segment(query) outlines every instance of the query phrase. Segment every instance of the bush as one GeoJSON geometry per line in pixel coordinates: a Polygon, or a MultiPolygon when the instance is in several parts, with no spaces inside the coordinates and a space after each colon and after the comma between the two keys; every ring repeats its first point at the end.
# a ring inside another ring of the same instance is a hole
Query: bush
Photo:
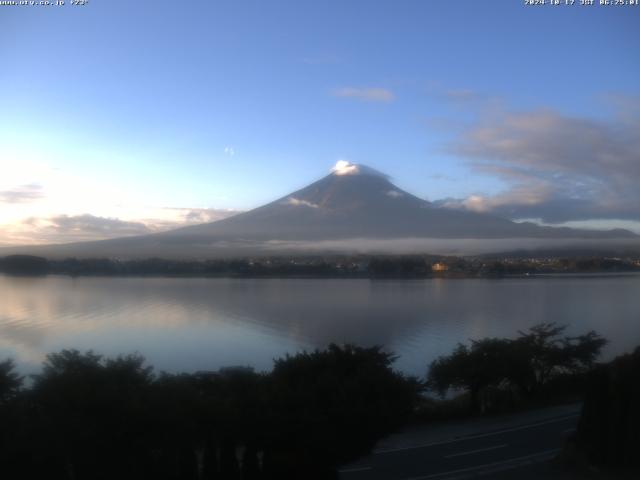
{"type": "Polygon", "coordinates": [[[401,425],[414,409],[421,384],[392,371],[393,355],[376,348],[331,345],[327,350],[301,353],[276,360],[272,374],[256,374],[250,369],[229,369],[191,374],[155,374],[140,355],[133,355],[109,359],[93,353],[65,350],[48,356],[39,375],[34,376],[32,388],[21,390],[21,379],[13,372],[12,362],[0,362],[0,462],[3,478],[38,479],[155,479],[237,478],[241,468],[245,480],[256,478],[335,478],[337,466],[366,452],[382,437],[401,425]]]}
{"type": "Polygon", "coordinates": [[[565,379],[583,374],[592,367],[602,348],[608,342],[593,331],[577,337],[560,336],[566,328],[552,323],[542,323],[531,328],[526,332],[519,332],[520,336],[514,340],[493,338],[472,341],[470,346],[459,344],[451,355],[440,357],[432,362],[429,368],[427,385],[430,389],[444,395],[450,388],[465,389],[470,395],[470,406],[473,411],[484,412],[493,405],[509,403],[514,404],[519,397],[531,398],[545,390],[550,383],[561,378],[565,379]]]}

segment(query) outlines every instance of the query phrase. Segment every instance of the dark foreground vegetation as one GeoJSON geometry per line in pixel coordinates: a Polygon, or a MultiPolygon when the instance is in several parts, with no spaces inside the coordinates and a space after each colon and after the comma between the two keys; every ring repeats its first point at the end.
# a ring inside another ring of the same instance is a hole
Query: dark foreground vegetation
{"type": "MultiPolygon", "coordinates": [[[[591,370],[607,341],[593,331],[575,337],[563,335],[567,327],[549,323],[544,323],[531,327],[527,332],[519,332],[519,337],[514,339],[492,338],[471,341],[470,345],[459,344],[452,354],[438,358],[430,364],[427,382],[429,388],[443,395],[451,389],[465,392],[463,396],[471,412],[478,413],[505,411],[523,405],[575,399],[582,395],[587,373],[591,370]]],[[[461,404],[459,398],[452,403],[461,404]]]]}
{"type": "Polygon", "coordinates": [[[337,479],[336,468],[369,452],[378,440],[410,422],[430,422],[458,415],[502,411],[566,399],[567,395],[586,400],[572,455],[607,468],[637,468],[640,432],[640,349],[605,366],[594,363],[606,341],[594,332],[574,337],[564,335],[564,327],[542,323],[512,339],[487,338],[459,346],[450,354],[432,362],[425,382],[392,370],[394,356],[378,347],[366,348],[330,345],[326,350],[300,353],[275,360],[272,372],[259,374],[248,368],[238,367],[188,374],[155,373],[138,354],[108,359],[92,353],[66,350],[48,356],[40,372],[28,381],[18,375],[11,360],[0,362],[0,478],[80,480],[87,479],[337,479]],[[453,388],[460,396],[439,401],[423,393],[443,393],[453,388]],[[452,403],[465,409],[450,409],[452,403]]]}
{"type": "Polygon", "coordinates": [[[40,373],[26,389],[9,361],[0,365],[0,477],[7,480],[20,479],[74,480],[89,479],[297,479],[336,478],[336,467],[365,453],[380,439],[407,421],[418,399],[419,383],[391,370],[393,357],[380,349],[331,345],[327,350],[300,354],[276,360],[271,374],[257,374],[249,369],[237,368],[208,373],[154,375],[141,357],[135,355],[110,359],[89,352],[65,351],[48,356],[40,373]]]}
{"type": "Polygon", "coordinates": [[[621,356],[608,364],[598,366],[589,375],[583,410],[574,441],[579,455],[590,465],[598,467],[606,471],[637,472],[638,475],[632,478],[640,478],[640,346],[633,353],[621,356]]]}
{"type": "Polygon", "coordinates": [[[71,258],[55,260],[28,255],[12,255],[0,259],[0,272],[19,275],[41,275],[48,274],[79,275],[135,275],[200,276],[249,278],[270,277],[387,278],[469,277],[571,273],[609,273],[640,272],[640,257],[613,258],[593,256],[573,258],[552,257],[548,258],[531,258],[449,257],[429,255],[371,255],[285,256],[229,259],[189,260],[175,260],[156,258],[125,260],[103,258],[83,259],[71,258]]]}

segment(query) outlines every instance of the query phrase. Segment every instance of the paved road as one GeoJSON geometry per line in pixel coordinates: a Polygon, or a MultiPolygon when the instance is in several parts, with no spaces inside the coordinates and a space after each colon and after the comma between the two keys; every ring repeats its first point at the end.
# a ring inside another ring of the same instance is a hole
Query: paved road
{"type": "Polygon", "coordinates": [[[550,459],[560,451],[568,435],[575,429],[578,418],[577,412],[567,415],[541,420],[527,424],[504,428],[499,430],[479,433],[461,438],[396,448],[382,449],[354,464],[341,470],[341,478],[345,480],[416,480],[462,478],[499,471],[529,463],[533,463],[550,459]]]}

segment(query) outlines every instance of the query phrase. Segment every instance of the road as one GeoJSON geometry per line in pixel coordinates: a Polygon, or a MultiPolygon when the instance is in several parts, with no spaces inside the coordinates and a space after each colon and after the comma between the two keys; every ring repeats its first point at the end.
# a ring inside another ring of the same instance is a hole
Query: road
{"type": "Polygon", "coordinates": [[[439,480],[468,477],[500,471],[532,463],[548,460],[558,454],[569,434],[575,429],[579,414],[576,412],[566,415],[537,420],[526,424],[517,424],[496,430],[480,432],[462,437],[420,444],[379,449],[369,456],[340,470],[340,477],[345,480],[439,480]]]}

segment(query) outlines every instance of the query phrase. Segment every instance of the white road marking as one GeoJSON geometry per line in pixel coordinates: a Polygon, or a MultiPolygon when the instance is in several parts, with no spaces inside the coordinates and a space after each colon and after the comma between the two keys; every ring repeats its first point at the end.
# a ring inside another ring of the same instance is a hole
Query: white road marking
{"type": "Polygon", "coordinates": [[[444,458],[451,458],[468,455],[493,450],[502,448],[507,447],[507,444],[504,444],[500,445],[479,449],[458,453],[444,456],[444,458]]]}
{"type": "Polygon", "coordinates": [[[401,451],[424,448],[434,446],[487,437],[526,429],[548,424],[560,422],[572,418],[579,417],[578,413],[553,419],[516,427],[501,430],[482,434],[471,435],[444,441],[440,441],[412,446],[377,450],[372,453],[373,455],[391,453],[401,451]]]}
{"type": "Polygon", "coordinates": [[[425,476],[411,477],[404,480],[425,480],[433,478],[442,477],[469,472],[471,471],[490,468],[495,468],[515,463],[527,463],[537,457],[545,458],[557,453],[562,449],[554,449],[514,458],[502,461],[489,463],[450,471],[427,475],[425,476]]]}

